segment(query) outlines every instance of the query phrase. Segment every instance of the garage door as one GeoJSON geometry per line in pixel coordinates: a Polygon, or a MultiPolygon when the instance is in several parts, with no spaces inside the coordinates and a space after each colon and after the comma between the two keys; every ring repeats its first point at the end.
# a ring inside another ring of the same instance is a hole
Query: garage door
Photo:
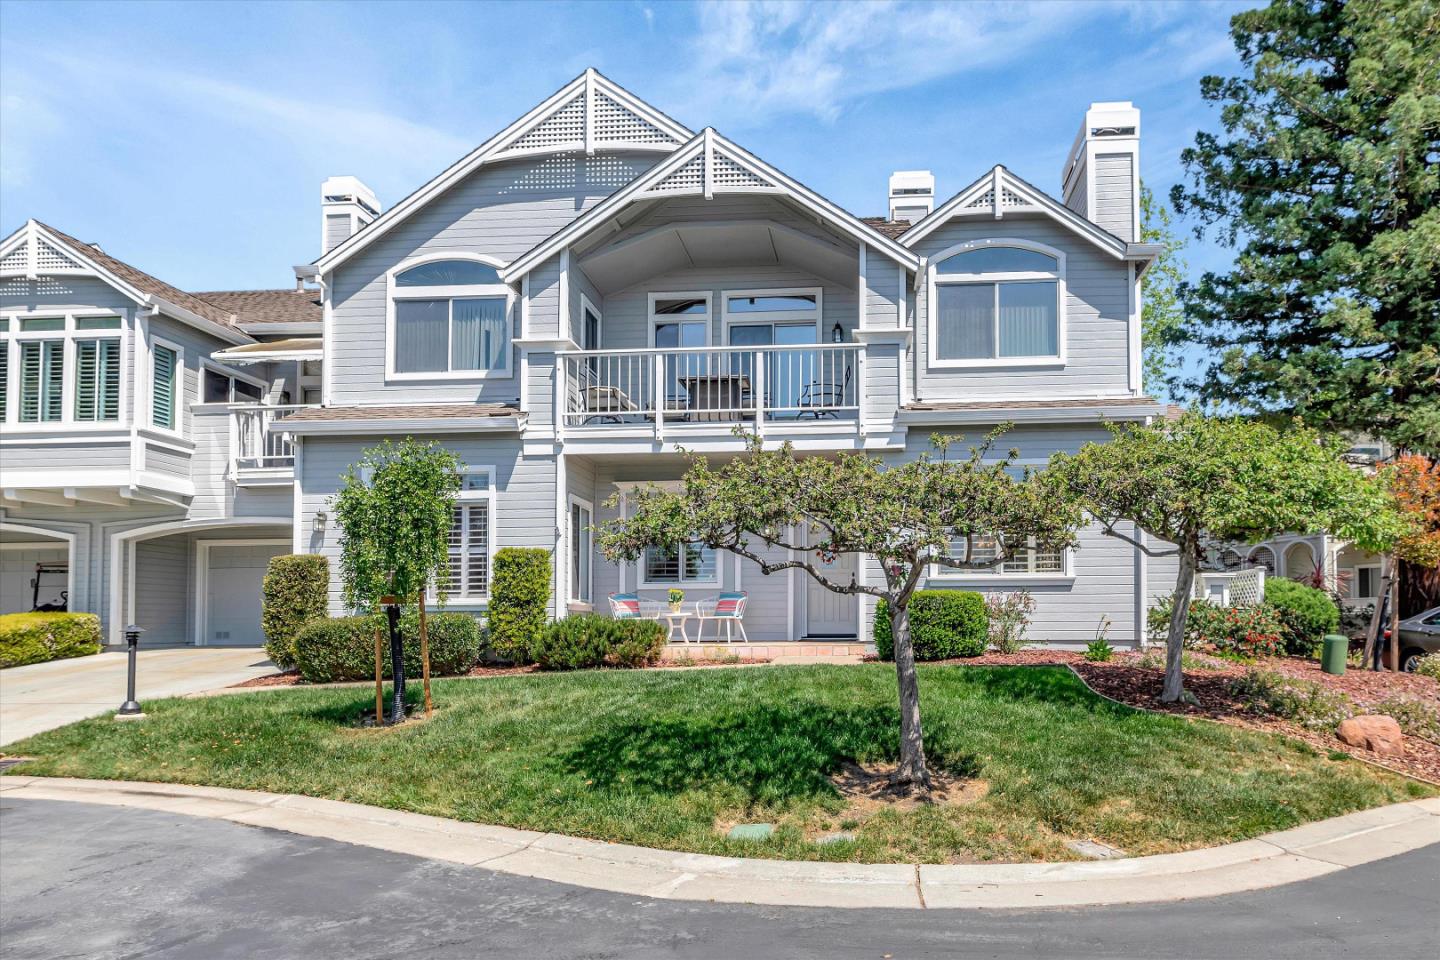
{"type": "MultiPolygon", "coordinates": [[[[56,548],[32,548],[28,546],[9,545],[4,549],[0,549],[0,613],[24,612],[32,609],[35,594],[30,582],[35,578],[36,563],[63,564],[68,560],[68,549],[63,546],[56,548]]],[[[63,595],[67,585],[67,577],[63,571],[46,572],[41,578],[40,604],[57,604],[65,602],[63,595]]]]}
{"type": "Polygon", "coordinates": [[[208,547],[208,566],[206,580],[206,627],[204,636],[206,645],[259,646],[265,641],[260,621],[262,583],[270,558],[289,552],[289,544],[266,544],[262,545],[216,545],[208,547]]]}

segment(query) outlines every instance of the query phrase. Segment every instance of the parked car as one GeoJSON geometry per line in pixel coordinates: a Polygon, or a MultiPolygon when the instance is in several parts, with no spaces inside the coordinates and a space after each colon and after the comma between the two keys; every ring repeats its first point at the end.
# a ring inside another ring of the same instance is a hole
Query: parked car
{"type": "MultiPolygon", "coordinates": [[[[1416,668],[1419,658],[1426,654],[1440,651],[1440,607],[1435,607],[1399,621],[1400,653],[1402,670],[1410,672],[1416,668]]],[[[1386,629],[1385,635],[1388,642],[1390,631],[1386,629]]]]}

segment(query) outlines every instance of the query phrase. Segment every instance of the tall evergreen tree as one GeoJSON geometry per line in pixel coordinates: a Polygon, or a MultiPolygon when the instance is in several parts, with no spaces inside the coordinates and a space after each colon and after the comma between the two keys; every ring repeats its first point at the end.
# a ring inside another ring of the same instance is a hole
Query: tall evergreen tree
{"type": "Polygon", "coordinates": [[[1202,79],[1202,96],[1221,108],[1222,133],[1201,132],[1181,156],[1191,181],[1171,190],[1173,207],[1238,251],[1233,271],[1207,274],[1185,294],[1188,303],[1181,338],[1213,358],[1181,386],[1198,399],[1223,401],[1239,409],[1297,415],[1315,427],[1377,433],[1404,448],[1440,455],[1440,103],[1440,0],[1276,0],[1266,9],[1241,12],[1230,21],[1233,39],[1250,76],[1202,79]]]}

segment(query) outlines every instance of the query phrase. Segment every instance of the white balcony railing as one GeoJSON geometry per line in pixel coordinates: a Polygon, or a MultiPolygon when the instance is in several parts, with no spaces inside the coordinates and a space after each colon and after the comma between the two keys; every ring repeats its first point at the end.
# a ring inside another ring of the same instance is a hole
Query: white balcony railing
{"type": "Polygon", "coordinates": [[[661,435],[666,424],[754,422],[757,431],[767,423],[786,421],[858,421],[860,409],[859,344],[808,344],[795,346],[725,347],[564,352],[560,356],[563,366],[560,387],[565,428],[613,425],[650,425],[661,435]]]}
{"type": "Polygon", "coordinates": [[[234,441],[234,467],[237,477],[246,472],[294,470],[294,447],[290,437],[272,429],[276,422],[305,407],[301,405],[264,405],[256,404],[231,407],[234,441]]]}

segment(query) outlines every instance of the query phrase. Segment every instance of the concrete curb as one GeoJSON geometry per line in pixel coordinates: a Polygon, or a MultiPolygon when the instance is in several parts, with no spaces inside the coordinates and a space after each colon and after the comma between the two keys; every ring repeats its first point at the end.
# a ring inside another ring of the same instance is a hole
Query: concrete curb
{"type": "Polygon", "coordinates": [[[459,821],[345,802],[291,795],[187,785],[12,776],[0,778],[3,799],[42,799],[135,807],[233,822],[607,891],[665,899],[780,905],[858,908],[1002,908],[1069,907],[1172,901],[1251,891],[1307,879],[1440,843],[1440,797],[1363,811],[1250,840],[1202,850],[1118,860],[1043,864],[927,865],[804,862],[738,858],[676,852],[459,821]]]}

